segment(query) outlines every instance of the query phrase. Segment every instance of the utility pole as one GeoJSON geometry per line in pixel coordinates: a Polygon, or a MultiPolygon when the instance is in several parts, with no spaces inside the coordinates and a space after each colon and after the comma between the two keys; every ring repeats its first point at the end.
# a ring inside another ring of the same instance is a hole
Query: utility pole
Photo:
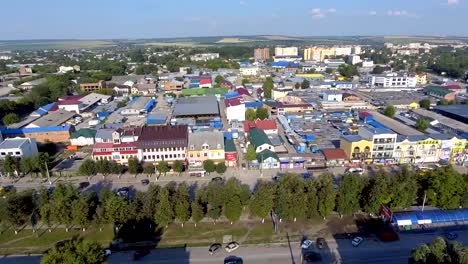
{"type": "Polygon", "coordinates": [[[46,171],[49,183],[49,185],[53,185],[52,184],[50,177],[50,174],[48,168],[47,162],[45,160],[45,163],[46,171]]]}
{"type": "Polygon", "coordinates": [[[427,192],[425,192],[424,195],[422,207],[422,210],[420,211],[424,211],[424,210],[426,199],[427,192]]]}

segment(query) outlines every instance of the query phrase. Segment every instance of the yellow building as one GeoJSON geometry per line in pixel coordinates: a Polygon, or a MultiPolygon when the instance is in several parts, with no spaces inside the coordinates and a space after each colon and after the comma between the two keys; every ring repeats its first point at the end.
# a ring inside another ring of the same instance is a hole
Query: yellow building
{"type": "Polygon", "coordinates": [[[224,137],[222,132],[216,131],[205,131],[201,132],[194,132],[189,134],[188,138],[187,159],[190,167],[202,167],[204,160],[213,160],[215,163],[224,162],[225,158],[224,143],[224,137]]]}
{"type": "Polygon", "coordinates": [[[335,56],[336,52],[334,47],[311,47],[309,48],[305,48],[304,51],[304,60],[309,61],[307,60],[312,60],[322,62],[326,57],[330,57],[335,56]]]}
{"type": "Polygon", "coordinates": [[[426,85],[427,83],[427,74],[423,73],[419,73],[421,74],[416,74],[417,84],[418,85],[426,85]]]}
{"type": "Polygon", "coordinates": [[[324,77],[324,75],[317,73],[305,73],[303,74],[296,74],[296,77],[308,78],[317,79],[323,79],[324,77]]]}
{"type": "Polygon", "coordinates": [[[372,162],[372,151],[373,145],[372,141],[365,139],[358,135],[348,135],[346,136],[342,136],[340,140],[340,148],[344,150],[352,164],[367,163],[372,162]]]}

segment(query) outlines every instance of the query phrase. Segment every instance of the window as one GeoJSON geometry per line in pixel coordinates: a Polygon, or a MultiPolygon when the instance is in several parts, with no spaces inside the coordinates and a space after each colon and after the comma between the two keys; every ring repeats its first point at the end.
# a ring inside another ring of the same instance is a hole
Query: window
{"type": "Polygon", "coordinates": [[[194,145],[190,145],[190,150],[194,150],[194,145]]]}
{"type": "Polygon", "coordinates": [[[197,153],[197,157],[200,157],[200,153],[197,153]]]}
{"type": "Polygon", "coordinates": [[[185,158],[185,154],[182,154],[182,158],[185,158]]]}
{"type": "Polygon", "coordinates": [[[204,157],[207,157],[208,155],[208,153],[204,153],[204,157]]]}
{"type": "Polygon", "coordinates": [[[190,158],[193,158],[193,154],[190,154],[190,158]]]}
{"type": "Polygon", "coordinates": [[[167,159],[168,157],[167,153],[166,155],[165,153],[164,158],[167,159]]]}
{"type": "Polygon", "coordinates": [[[159,159],[160,159],[160,155],[156,155],[156,158],[159,159]]]}
{"type": "Polygon", "coordinates": [[[170,153],[169,158],[171,158],[172,160],[173,156],[172,153],[171,155],[170,153]]]}

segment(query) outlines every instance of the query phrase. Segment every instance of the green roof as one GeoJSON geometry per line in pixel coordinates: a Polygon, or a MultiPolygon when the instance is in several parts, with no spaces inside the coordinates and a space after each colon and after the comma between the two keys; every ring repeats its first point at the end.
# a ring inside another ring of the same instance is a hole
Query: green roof
{"type": "Polygon", "coordinates": [[[225,152],[235,152],[237,151],[235,145],[234,146],[234,141],[231,139],[225,139],[224,146],[225,144],[225,152]]]}
{"type": "Polygon", "coordinates": [[[252,128],[249,132],[250,142],[256,147],[266,144],[272,145],[271,141],[270,140],[264,131],[256,128],[252,128]]]}
{"type": "Polygon", "coordinates": [[[183,88],[182,93],[184,96],[199,95],[218,95],[216,94],[222,95],[226,94],[229,90],[229,88],[193,88],[189,89],[184,89],[183,88]]]}
{"type": "Polygon", "coordinates": [[[440,86],[428,86],[424,88],[427,93],[430,93],[435,94],[440,96],[444,96],[448,94],[453,93],[453,91],[447,89],[440,86]]]}
{"type": "Polygon", "coordinates": [[[269,150],[263,150],[262,152],[258,153],[257,153],[256,157],[258,162],[261,163],[265,160],[269,158],[273,158],[277,160],[279,160],[279,158],[277,154],[269,150]]]}
{"type": "Polygon", "coordinates": [[[94,138],[96,134],[96,130],[87,128],[83,128],[76,131],[71,134],[70,138],[73,139],[81,137],[81,136],[87,138],[94,138]]]}

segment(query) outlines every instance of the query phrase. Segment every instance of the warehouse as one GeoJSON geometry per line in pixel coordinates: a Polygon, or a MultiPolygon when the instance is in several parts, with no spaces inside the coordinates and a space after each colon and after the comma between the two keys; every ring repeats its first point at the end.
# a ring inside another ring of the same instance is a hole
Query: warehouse
{"type": "Polygon", "coordinates": [[[220,114],[219,110],[217,98],[214,96],[199,96],[195,97],[183,97],[178,99],[175,104],[173,115],[174,118],[181,117],[219,117],[220,114]]]}
{"type": "Polygon", "coordinates": [[[397,228],[405,230],[434,228],[438,227],[451,226],[459,226],[468,225],[468,208],[460,208],[462,209],[444,210],[435,210],[419,211],[397,212],[393,213],[392,220],[393,223],[397,228]]]}

